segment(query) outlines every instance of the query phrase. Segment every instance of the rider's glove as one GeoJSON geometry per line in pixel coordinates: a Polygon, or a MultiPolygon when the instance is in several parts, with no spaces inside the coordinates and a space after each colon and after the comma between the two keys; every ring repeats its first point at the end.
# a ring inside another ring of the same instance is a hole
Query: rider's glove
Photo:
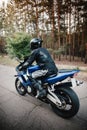
{"type": "Polygon", "coordinates": [[[23,69],[23,67],[21,65],[19,68],[19,71],[22,71],[23,69]]]}
{"type": "Polygon", "coordinates": [[[26,63],[25,63],[21,66],[19,67],[19,71],[26,70],[29,65],[27,61],[26,63]]]}

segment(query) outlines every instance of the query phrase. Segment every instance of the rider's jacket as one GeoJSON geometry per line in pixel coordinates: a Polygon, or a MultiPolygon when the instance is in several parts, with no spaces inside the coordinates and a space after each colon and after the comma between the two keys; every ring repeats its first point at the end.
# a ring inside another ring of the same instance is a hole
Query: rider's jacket
{"type": "Polygon", "coordinates": [[[47,50],[47,49],[40,47],[41,48],[34,49],[31,54],[27,61],[25,62],[27,62],[29,66],[35,61],[36,61],[37,65],[38,65],[42,68],[41,69],[45,70],[49,70],[48,71],[47,75],[57,74],[58,70],[51,56],[47,50]]]}

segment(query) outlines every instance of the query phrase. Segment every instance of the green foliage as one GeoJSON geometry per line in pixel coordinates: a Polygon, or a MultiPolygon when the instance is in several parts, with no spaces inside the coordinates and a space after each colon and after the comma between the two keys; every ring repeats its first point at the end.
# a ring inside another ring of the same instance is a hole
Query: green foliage
{"type": "Polygon", "coordinates": [[[31,39],[31,35],[30,37],[27,33],[20,32],[22,33],[16,33],[11,36],[6,38],[6,43],[7,41],[6,48],[6,49],[8,53],[11,57],[19,57],[17,58],[22,59],[30,54],[30,49],[29,44],[31,39]]]}

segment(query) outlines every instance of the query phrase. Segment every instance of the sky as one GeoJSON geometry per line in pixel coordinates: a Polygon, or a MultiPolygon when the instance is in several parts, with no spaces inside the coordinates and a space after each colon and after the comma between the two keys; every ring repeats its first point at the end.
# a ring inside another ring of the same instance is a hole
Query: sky
{"type": "Polygon", "coordinates": [[[5,4],[5,8],[9,0],[0,0],[0,8],[3,4],[2,5],[3,1],[5,4]]]}

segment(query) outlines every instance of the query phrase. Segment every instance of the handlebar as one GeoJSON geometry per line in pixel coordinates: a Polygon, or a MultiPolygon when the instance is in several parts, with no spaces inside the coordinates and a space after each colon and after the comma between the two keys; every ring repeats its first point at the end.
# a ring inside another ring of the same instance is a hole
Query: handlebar
{"type": "Polygon", "coordinates": [[[18,57],[14,58],[20,63],[16,68],[16,71],[19,72],[19,68],[23,66],[22,65],[26,62],[29,57],[25,57],[23,61],[21,61],[18,57]]]}
{"type": "Polygon", "coordinates": [[[23,62],[22,62],[16,67],[16,71],[19,72],[19,68],[23,66],[22,65],[25,63],[23,62]]]}

